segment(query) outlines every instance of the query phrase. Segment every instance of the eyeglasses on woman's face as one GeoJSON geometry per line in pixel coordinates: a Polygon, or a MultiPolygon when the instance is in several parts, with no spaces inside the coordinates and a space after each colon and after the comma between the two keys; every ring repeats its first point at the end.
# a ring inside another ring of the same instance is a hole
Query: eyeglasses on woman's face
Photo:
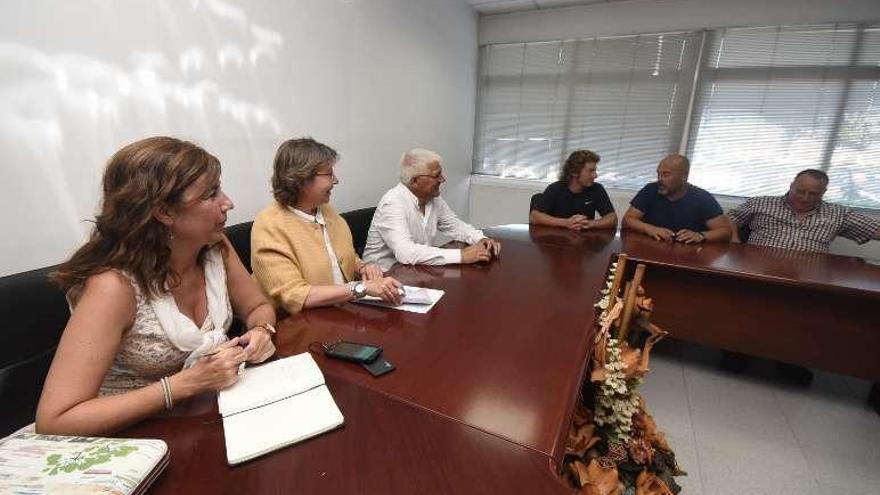
{"type": "Polygon", "coordinates": [[[328,172],[326,172],[316,173],[315,176],[325,176],[333,178],[337,178],[334,171],[332,170],[328,172]]]}

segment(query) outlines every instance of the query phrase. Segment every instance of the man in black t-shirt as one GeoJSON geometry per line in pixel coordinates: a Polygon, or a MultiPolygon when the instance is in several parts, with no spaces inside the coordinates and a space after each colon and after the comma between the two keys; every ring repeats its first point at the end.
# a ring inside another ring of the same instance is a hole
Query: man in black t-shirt
{"type": "Polygon", "coordinates": [[[657,181],[644,186],[631,201],[623,220],[624,228],[638,231],[658,240],[675,241],[686,243],[716,242],[728,242],[731,236],[731,230],[719,204],[710,193],[687,182],[690,164],[687,158],[681,155],[675,154],[665,157],[659,164],[657,170],[657,181]]]}
{"type": "Polygon", "coordinates": [[[597,176],[596,168],[600,158],[596,153],[586,150],[579,150],[570,154],[560,173],[560,180],[549,185],[541,195],[537,198],[529,215],[530,224],[564,227],[574,230],[617,228],[617,217],[608,195],[602,185],[594,182],[597,176]]]}

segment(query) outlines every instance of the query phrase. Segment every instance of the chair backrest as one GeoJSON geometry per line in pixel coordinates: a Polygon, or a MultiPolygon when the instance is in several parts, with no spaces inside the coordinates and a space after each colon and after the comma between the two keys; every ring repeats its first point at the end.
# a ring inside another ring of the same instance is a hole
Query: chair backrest
{"type": "Polygon", "coordinates": [[[246,268],[248,272],[252,272],[251,263],[251,233],[253,225],[253,221],[228,226],[225,230],[226,235],[238,255],[246,268]]]}
{"type": "MultiPolygon", "coordinates": [[[[744,244],[748,242],[750,236],[751,230],[749,225],[739,226],[737,232],[741,242],[744,244]]],[[[735,224],[733,228],[737,228],[735,224]]]]}
{"type": "Polygon", "coordinates": [[[58,267],[52,266],[0,278],[0,321],[4,325],[3,334],[6,345],[0,346],[0,427],[0,438],[33,421],[45,378],[59,340],[69,316],[69,309],[63,292],[48,281],[47,275],[58,267]]]}
{"type": "Polygon", "coordinates": [[[537,209],[537,203],[540,199],[542,195],[542,193],[537,193],[531,196],[529,211],[530,212],[537,209]]]}
{"type": "Polygon", "coordinates": [[[375,207],[371,207],[340,213],[348,224],[352,235],[354,248],[358,256],[362,256],[365,246],[369,229],[376,209],[375,207]]]}

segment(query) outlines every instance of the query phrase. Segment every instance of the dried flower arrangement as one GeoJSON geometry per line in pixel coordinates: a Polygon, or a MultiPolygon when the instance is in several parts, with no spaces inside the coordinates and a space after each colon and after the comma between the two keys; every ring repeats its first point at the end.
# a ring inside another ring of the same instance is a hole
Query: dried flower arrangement
{"type": "Polygon", "coordinates": [[[618,297],[627,262],[626,256],[622,254],[611,264],[602,299],[595,305],[600,311],[598,318],[599,326],[591,359],[590,379],[585,385],[570,429],[562,473],[580,493],[591,495],[676,495],[681,489],[673,477],[686,474],[677,466],[674,453],[646,409],[645,402],[635,390],[647,374],[650,350],[668,333],[650,322],[653,305],[640,285],[645,271],[644,265],[637,266],[633,280],[627,284],[622,297],[618,297]]]}

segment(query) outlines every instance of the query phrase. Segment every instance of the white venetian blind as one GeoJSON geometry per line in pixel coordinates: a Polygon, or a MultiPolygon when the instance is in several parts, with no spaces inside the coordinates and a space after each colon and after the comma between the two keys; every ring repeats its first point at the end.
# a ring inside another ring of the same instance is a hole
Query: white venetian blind
{"type": "Polygon", "coordinates": [[[825,199],[861,207],[880,208],[880,41],[878,26],[847,24],[834,25],[748,28],[732,28],[710,32],[704,56],[688,151],[693,164],[690,181],[717,194],[748,196],[785,193],[794,174],[805,168],[825,169],[831,180],[825,199]]]}
{"type": "Polygon", "coordinates": [[[508,177],[554,180],[566,155],[577,149],[589,149],[601,154],[600,181],[607,186],[637,189],[654,178],[657,163],[664,155],[677,150],[683,129],[700,36],[692,32],[582,40],[491,45],[481,47],[480,88],[475,144],[474,173],[508,177]]]}

